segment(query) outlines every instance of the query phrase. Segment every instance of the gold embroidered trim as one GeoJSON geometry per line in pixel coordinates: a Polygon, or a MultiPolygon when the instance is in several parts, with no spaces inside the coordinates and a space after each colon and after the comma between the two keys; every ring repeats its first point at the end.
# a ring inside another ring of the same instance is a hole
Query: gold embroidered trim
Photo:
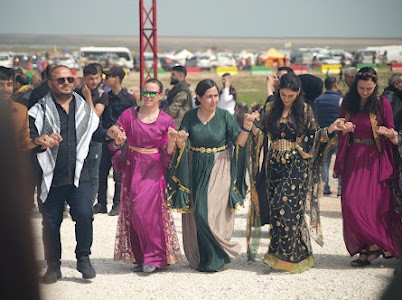
{"type": "Polygon", "coordinates": [[[374,139],[370,139],[370,138],[367,139],[353,138],[353,143],[360,144],[369,145],[373,145],[375,143],[374,139]]]}
{"type": "Polygon", "coordinates": [[[263,262],[269,265],[274,269],[287,271],[293,273],[301,273],[315,266],[315,262],[313,257],[312,255],[302,261],[298,263],[294,263],[288,262],[281,260],[276,257],[272,253],[268,253],[263,257],[263,262]]]}
{"type": "Polygon", "coordinates": [[[370,120],[370,121],[374,138],[378,151],[381,151],[382,149],[382,147],[380,139],[377,132],[378,130],[378,124],[376,115],[372,113],[369,114],[370,120]]]}
{"type": "Polygon", "coordinates": [[[177,183],[179,187],[179,189],[185,192],[186,193],[190,194],[190,190],[183,185],[182,184],[179,179],[175,176],[172,176],[173,181],[177,183]]]}
{"type": "Polygon", "coordinates": [[[220,147],[209,148],[201,147],[190,147],[190,150],[195,152],[206,153],[214,153],[222,151],[228,148],[228,145],[224,145],[220,147]]]}
{"type": "Polygon", "coordinates": [[[301,137],[297,137],[296,141],[290,141],[285,139],[281,139],[273,141],[271,147],[274,150],[279,152],[280,153],[284,153],[289,152],[293,149],[296,149],[304,159],[313,157],[312,156],[312,155],[308,153],[306,153],[300,145],[301,141],[301,137]]]}

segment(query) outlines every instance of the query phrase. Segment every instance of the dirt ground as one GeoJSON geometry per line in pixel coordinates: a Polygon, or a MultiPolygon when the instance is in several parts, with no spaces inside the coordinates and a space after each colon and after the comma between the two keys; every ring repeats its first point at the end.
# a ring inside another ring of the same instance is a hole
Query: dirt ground
{"type": "MultiPolygon", "coordinates": [[[[321,205],[323,230],[325,243],[323,247],[313,244],[313,251],[317,266],[301,274],[292,274],[270,270],[261,260],[268,248],[267,229],[264,232],[256,262],[247,262],[245,231],[248,202],[237,212],[233,239],[242,245],[241,255],[232,261],[224,271],[212,274],[200,273],[189,268],[184,253],[182,262],[147,276],[141,273],[132,273],[132,265],[113,261],[114,242],[117,218],[103,214],[94,216],[94,239],[91,258],[98,275],[94,280],[84,280],[76,269],[75,252],[74,224],[69,217],[65,218],[61,229],[63,253],[62,258],[62,278],[55,284],[41,286],[44,299],[157,299],[327,299],[378,299],[393,276],[393,272],[397,263],[395,259],[390,260],[378,259],[369,267],[358,269],[350,267],[350,258],[344,245],[342,234],[342,220],[340,206],[340,198],[332,196],[322,198],[321,205]]],[[[34,212],[33,221],[38,260],[41,274],[46,271],[41,238],[41,215],[34,212]]],[[[175,225],[181,242],[181,216],[174,212],[175,225]]],[[[336,191],[336,181],[331,179],[332,190],[336,191]]],[[[113,191],[108,193],[111,197],[113,191]]]]}

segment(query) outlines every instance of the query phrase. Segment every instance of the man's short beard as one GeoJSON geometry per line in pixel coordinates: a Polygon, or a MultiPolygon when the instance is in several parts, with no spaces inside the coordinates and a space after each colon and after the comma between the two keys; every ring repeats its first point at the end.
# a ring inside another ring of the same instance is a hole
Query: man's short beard
{"type": "Polygon", "coordinates": [[[175,85],[179,83],[180,81],[177,79],[172,79],[170,82],[171,85],[175,85]]]}
{"type": "Polygon", "coordinates": [[[55,98],[61,100],[67,100],[71,98],[72,97],[72,93],[68,94],[58,93],[53,92],[55,98]]]}

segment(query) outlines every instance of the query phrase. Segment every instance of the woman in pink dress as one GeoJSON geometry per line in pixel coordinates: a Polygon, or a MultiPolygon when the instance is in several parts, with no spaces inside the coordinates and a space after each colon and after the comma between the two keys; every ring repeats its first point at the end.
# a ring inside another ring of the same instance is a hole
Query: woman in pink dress
{"type": "Polygon", "coordinates": [[[122,187],[120,211],[117,229],[114,259],[137,263],[133,271],[149,273],[177,262],[181,260],[180,250],[173,220],[168,209],[166,199],[166,171],[172,157],[177,137],[172,118],[159,108],[159,104],[163,97],[163,86],[159,80],[152,78],[146,81],[141,92],[141,106],[129,108],[122,113],[117,122],[116,134],[126,136],[126,146],[113,145],[120,148],[113,157],[113,165],[117,171],[122,173],[122,187]]]}
{"type": "Polygon", "coordinates": [[[344,130],[338,134],[338,152],[334,168],[335,174],[341,178],[342,184],[341,198],[344,230],[344,239],[347,249],[351,256],[360,254],[358,258],[350,263],[354,267],[363,267],[369,265],[371,261],[385,254],[389,256],[398,256],[402,238],[401,218],[395,212],[395,200],[391,188],[390,181],[395,175],[392,151],[393,144],[397,144],[398,140],[394,127],[392,108],[388,100],[377,95],[378,88],[376,71],[369,67],[363,67],[356,75],[353,85],[343,99],[340,116],[345,118],[344,130]]]}

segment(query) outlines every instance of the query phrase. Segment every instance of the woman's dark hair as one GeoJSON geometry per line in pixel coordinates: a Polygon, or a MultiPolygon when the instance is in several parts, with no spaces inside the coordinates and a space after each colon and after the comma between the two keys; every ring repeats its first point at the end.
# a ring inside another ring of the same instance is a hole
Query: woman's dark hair
{"type": "MultiPolygon", "coordinates": [[[[280,79],[279,90],[275,95],[272,108],[268,111],[263,125],[266,132],[274,133],[278,133],[279,131],[280,120],[284,109],[284,105],[280,97],[280,89],[289,89],[295,92],[299,92],[302,86],[300,80],[296,74],[292,73],[288,73],[283,75],[280,79]]],[[[302,96],[299,94],[293,104],[291,110],[290,115],[290,119],[293,124],[294,129],[298,136],[304,133],[306,129],[306,122],[304,116],[304,107],[305,103],[302,96]]]]}
{"type": "Polygon", "coordinates": [[[342,107],[344,111],[353,115],[360,111],[363,111],[369,113],[376,113],[378,110],[378,84],[377,86],[378,79],[376,71],[370,67],[363,67],[356,73],[354,82],[349,91],[345,96],[342,102],[342,107]],[[372,94],[368,98],[363,108],[360,110],[360,97],[357,90],[357,85],[359,80],[369,81],[370,80],[376,84],[376,86],[372,94]]]}
{"type": "MultiPolygon", "coordinates": [[[[217,91],[219,91],[219,87],[217,86],[216,82],[211,79],[204,79],[199,82],[196,87],[195,92],[197,96],[202,97],[208,89],[215,87],[216,87],[217,91]]],[[[201,104],[198,99],[199,98],[196,98],[195,103],[196,105],[200,105],[201,104]]]]}
{"type": "Polygon", "coordinates": [[[146,80],[143,86],[144,86],[149,83],[154,83],[158,85],[159,87],[159,92],[162,93],[163,91],[163,85],[161,81],[155,78],[150,78],[146,80]]]}

